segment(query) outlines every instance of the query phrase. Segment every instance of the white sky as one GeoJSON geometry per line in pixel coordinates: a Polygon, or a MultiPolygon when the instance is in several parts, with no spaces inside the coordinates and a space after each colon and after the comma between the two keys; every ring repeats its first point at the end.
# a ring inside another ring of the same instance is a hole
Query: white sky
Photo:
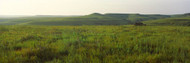
{"type": "Polygon", "coordinates": [[[83,15],[92,13],[96,12],[101,13],[136,13],[153,14],[173,14],[186,13],[190,12],[190,0],[0,0],[0,15],[83,15]]]}

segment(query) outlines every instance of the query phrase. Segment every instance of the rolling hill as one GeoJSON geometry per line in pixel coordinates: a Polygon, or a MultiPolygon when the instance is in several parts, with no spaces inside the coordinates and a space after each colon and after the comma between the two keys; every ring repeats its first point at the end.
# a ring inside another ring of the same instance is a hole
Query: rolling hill
{"type": "Polygon", "coordinates": [[[169,15],[154,15],[138,14],[123,14],[113,13],[101,14],[97,13],[93,13],[93,14],[83,16],[67,17],[54,17],[56,16],[52,17],[48,16],[49,17],[43,17],[45,16],[41,17],[38,16],[32,17],[14,18],[12,19],[5,19],[2,21],[0,21],[0,25],[125,25],[132,24],[136,22],[146,21],[148,20],[152,20],[166,18],[172,17],[169,15]]]}
{"type": "Polygon", "coordinates": [[[180,26],[190,26],[190,16],[186,16],[182,17],[175,17],[162,19],[152,20],[145,21],[142,23],[144,23],[148,25],[173,25],[177,26],[175,25],[180,26]]]}

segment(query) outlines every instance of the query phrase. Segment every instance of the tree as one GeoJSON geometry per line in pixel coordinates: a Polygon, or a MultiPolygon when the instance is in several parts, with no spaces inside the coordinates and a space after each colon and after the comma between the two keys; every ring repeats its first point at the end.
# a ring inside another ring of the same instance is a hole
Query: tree
{"type": "Polygon", "coordinates": [[[133,25],[138,26],[145,26],[147,25],[141,22],[137,22],[133,25]]]}

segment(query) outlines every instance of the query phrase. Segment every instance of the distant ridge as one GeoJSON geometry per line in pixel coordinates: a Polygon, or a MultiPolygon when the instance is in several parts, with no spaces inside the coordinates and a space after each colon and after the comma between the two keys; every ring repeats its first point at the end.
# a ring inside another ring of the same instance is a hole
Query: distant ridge
{"type": "Polygon", "coordinates": [[[143,22],[149,25],[159,25],[159,26],[163,25],[167,25],[168,27],[168,25],[177,26],[190,26],[190,15],[189,15],[183,14],[185,15],[177,15],[173,17],[169,18],[161,19],[151,20],[145,21],[143,22]]]}
{"type": "Polygon", "coordinates": [[[73,15],[68,16],[64,15],[38,15],[32,16],[25,18],[26,17],[16,19],[12,18],[13,19],[3,19],[5,20],[0,19],[0,25],[60,25],[58,26],[67,25],[129,25],[133,24],[137,22],[142,22],[146,21],[147,25],[148,23],[148,22],[152,21],[153,22],[155,20],[171,18],[181,18],[185,17],[189,15],[187,12],[187,14],[173,15],[169,15],[153,14],[140,14],[136,13],[132,14],[114,13],[107,13],[103,14],[99,13],[93,13],[91,14],[82,16],[81,14],[81,16],[73,15]]]}
{"type": "Polygon", "coordinates": [[[82,15],[36,15],[33,17],[77,17],[82,15]]]}
{"type": "Polygon", "coordinates": [[[0,15],[0,18],[13,18],[26,17],[32,17],[34,15],[0,15]]]}

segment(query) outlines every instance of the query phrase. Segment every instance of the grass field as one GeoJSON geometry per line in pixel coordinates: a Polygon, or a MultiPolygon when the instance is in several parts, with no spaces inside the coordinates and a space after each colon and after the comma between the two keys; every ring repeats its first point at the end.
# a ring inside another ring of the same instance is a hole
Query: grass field
{"type": "Polygon", "coordinates": [[[9,26],[0,26],[0,63],[190,63],[190,27],[184,26],[137,26],[129,25],[111,26],[113,25],[107,26],[30,26],[13,25],[9,26]]]}
{"type": "Polygon", "coordinates": [[[145,24],[150,25],[159,25],[160,26],[164,25],[169,26],[167,25],[174,26],[190,26],[190,16],[186,16],[184,17],[180,17],[168,18],[162,19],[152,20],[144,21],[145,24]]]}

